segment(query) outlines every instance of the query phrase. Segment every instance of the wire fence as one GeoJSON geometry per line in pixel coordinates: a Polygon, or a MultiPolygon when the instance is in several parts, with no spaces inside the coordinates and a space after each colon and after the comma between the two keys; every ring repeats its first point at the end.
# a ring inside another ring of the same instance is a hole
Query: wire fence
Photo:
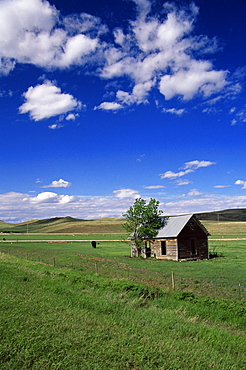
{"type": "MultiPolygon", "coordinates": [[[[132,281],[141,282],[149,285],[161,287],[166,290],[176,289],[213,297],[235,299],[235,300],[246,301],[246,292],[245,285],[241,282],[234,284],[228,284],[223,287],[218,286],[218,281],[199,281],[193,276],[182,276],[173,272],[156,271],[152,269],[135,267],[129,263],[130,258],[126,258],[126,262],[118,261],[113,258],[108,258],[84,255],[80,253],[69,255],[67,253],[57,250],[54,252],[48,249],[34,250],[30,248],[22,248],[12,247],[4,243],[0,245],[0,253],[22,259],[28,261],[51,266],[62,269],[72,269],[80,272],[106,276],[119,279],[128,279],[132,281]]],[[[227,280],[230,281],[230,276],[227,280]]]]}

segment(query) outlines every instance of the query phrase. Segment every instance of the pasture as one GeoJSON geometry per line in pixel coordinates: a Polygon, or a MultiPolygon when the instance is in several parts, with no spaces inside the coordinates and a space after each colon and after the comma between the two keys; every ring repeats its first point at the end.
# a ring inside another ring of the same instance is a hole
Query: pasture
{"type": "Polygon", "coordinates": [[[24,234],[3,234],[0,241],[0,286],[1,294],[0,313],[1,317],[0,326],[1,339],[0,344],[0,369],[132,369],[224,369],[244,369],[246,365],[246,338],[245,334],[246,322],[246,240],[241,240],[246,234],[243,223],[233,222],[233,228],[225,228],[223,223],[213,223],[206,225],[211,234],[209,245],[210,251],[218,257],[205,261],[178,262],[170,261],[160,261],[153,259],[130,258],[130,246],[123,234],[106,233],[94,234],[44,234],[40,235],[24,234]],[[97,248],[92,248],[90,240],[98,240],[97,248]],[[170,278],[174,275],[175,290],[170,278]],[[225,240],[233,237],[238,240],[225,240]]]}

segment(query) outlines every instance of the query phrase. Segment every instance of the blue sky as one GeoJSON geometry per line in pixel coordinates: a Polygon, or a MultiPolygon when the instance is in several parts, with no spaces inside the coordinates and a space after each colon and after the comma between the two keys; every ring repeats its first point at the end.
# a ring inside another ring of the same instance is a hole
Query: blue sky
{"type": "Polygon", "coordinates": [[[133,0],[68,0],[43,1],[39,0],[0,0],[0,104],[1,114],[0,177],[0,220],[16,223],[32,219],[67,216],[89,219],[103,217],[120,217],[138,197],[158,199],[165,215],[246,207],[246,174],[245,167],[246,137],[246,103],[245,99],[246,53],[246,37],[245,26],[246,0],[199,0],[195,1],[133,0]]]}

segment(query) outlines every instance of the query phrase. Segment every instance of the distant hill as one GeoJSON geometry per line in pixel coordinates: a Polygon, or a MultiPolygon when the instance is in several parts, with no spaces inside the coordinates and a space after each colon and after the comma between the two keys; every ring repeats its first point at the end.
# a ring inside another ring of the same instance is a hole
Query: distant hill
{"type": "Polygon", "coordinates": [[[246,221],[246,209],[228,209],[226,210],[218,211],[201,213],[197,213],[196,216],[200,221],[206,220],[207,221],[232,221],[230,222],[237,221],[246,221]]]}
{"type": "Polygon", "coordinates": [[[33,220],[22,223],[16,224],[11,224],[0,221],[0,232],[15,233],[80,233],[124,233],[123,224],[125,221],[124,219],[110,218],[99,219],[91,220],[86,220],[78,219],[70,217],[56,217],[56,218],[37,220],[33,220]]]}
{"type": "MultiPolygon", "coordinates": [[[[22,223],[14,224],[6,223],[0,220],[0,232],[15,233],[81,233],[124,233],[123,225],[125,220],[121,218],[106,218],[90,220],[84,220],[75,218],[69,217],[58,217],[47,219],[37,220],[33,220],[22,223]]],[[[226,210],[211,212],[199,213],[195,214],[200,221],[246,221],[246,209],[228,209],[226,210]]]]}

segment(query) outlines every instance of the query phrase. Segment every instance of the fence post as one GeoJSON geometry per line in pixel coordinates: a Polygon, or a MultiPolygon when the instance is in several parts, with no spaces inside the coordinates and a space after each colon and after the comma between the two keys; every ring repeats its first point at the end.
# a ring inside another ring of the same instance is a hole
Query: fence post
{"type": "Polygon", "coordinates": [[[174,272],[172,272],[172,289],[175,289],[175,285],[174,272]]]}
{"type": "Polygon", "coordinates": [[[98,275],[98,265],[96,261],[95,263],[95,267],[96,275],[98,275]]]}

